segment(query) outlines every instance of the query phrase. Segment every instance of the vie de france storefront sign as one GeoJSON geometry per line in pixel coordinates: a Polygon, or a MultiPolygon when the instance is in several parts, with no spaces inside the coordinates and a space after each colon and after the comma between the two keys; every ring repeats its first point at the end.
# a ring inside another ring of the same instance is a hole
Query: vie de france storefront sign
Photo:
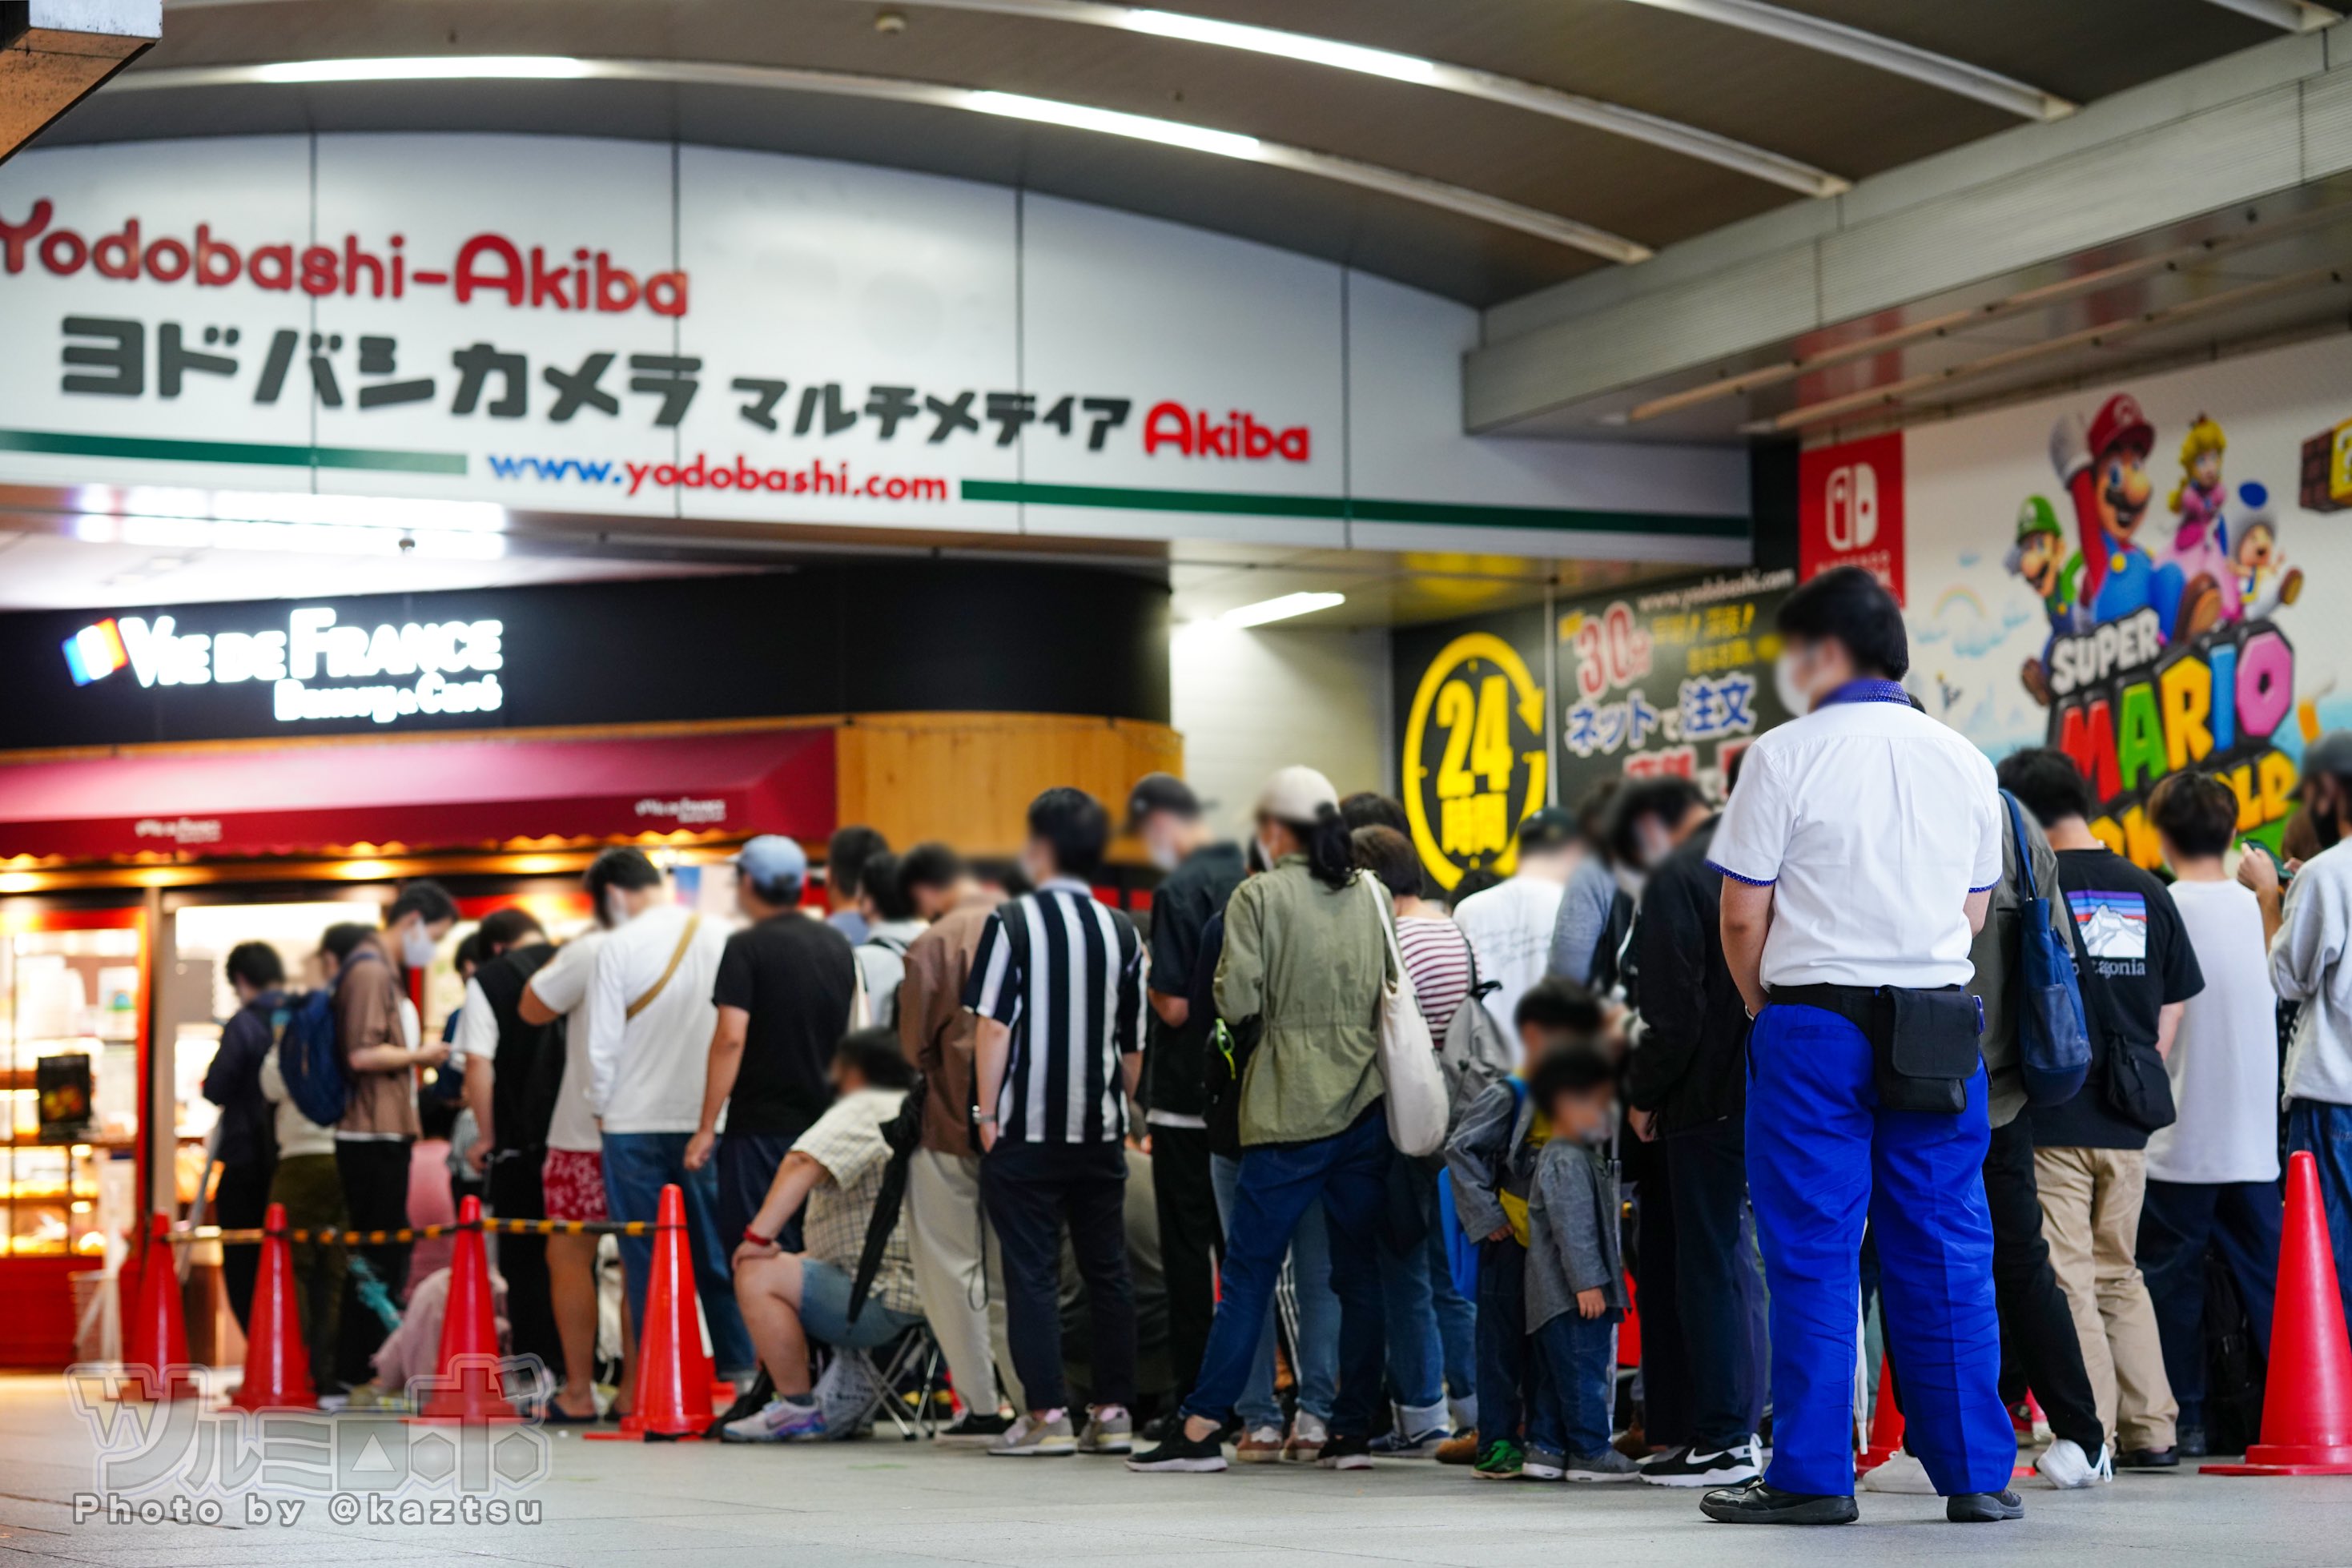
{"type": "Polygon", "coordinates": [[[1471,438],[1460,431],[1457,358],[1477,331],[1468,309],[1318,261],[1155,221],[963,182],[765,153],[565,139],[338,135],[73,148],[26,154],[0,169],[0,293],[16,341],[0,365],[0,483],[139,485],[487,501],[526,510],[939,529],[1189,536],[1734,562],[1747,554],[1745,468],[1738,452],[1471,438]]]}

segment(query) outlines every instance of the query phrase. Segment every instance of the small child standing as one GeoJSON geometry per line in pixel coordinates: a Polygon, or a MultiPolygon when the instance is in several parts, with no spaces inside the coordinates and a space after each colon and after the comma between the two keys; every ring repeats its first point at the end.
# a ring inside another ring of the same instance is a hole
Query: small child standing
{"type": "Polygon", "coordinates": [[[1628,1305],[1620,1247],[1618,1172],[1606,1146],[1612,1126],[1616,1067],[1596,1045],[1574,1044],[1551,1049],[1535,1067],[1528,1095],[1548,1119],[1551,1135],[1538,1156],[1529,1203],[1529,1245],[1526,1273],[1526,1322],[1534,1340],[1535,1387],[1522,1473],[1531,1479],[1594,1482],[1635,1481],[1641,1473],[1632,1460],[1611,1447],[1614,1398],[1616,1327],[1628,1305]]]}
{"type": "Polygon", "coordinates": [[[1528,1090],[1527,1075],[1553,1049],[1578,1044],[1590,1047],[1604,1027],[1602,1011],[1588,991],[1553,977],[1532,987],[1520,997],[1513,1016],[1524,1049],[1520,1072],[1489,1086],[1465,1114],[1448,1143],[1445,1156],[1459,1223],[1465,1235],[1480,1238],[1476,1331],[1476,1386],[1480,1393],[1481,1444],[1475,1473],[1482,1479],[1512,1479],[1522,1475],[1528,1456],[1522,1420],[1533,1426],[1537,1383],[1528,1352],[1527,1314],[1530,1198],[1539,1155],[1552,1134],[1543,1107],[1528,1090]]]}

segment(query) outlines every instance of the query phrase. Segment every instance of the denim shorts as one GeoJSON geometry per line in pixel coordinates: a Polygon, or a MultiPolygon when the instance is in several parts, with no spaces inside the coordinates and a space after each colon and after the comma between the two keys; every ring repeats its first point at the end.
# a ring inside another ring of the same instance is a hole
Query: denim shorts
{"type": "Polygon", "coordinates": [[[870,1293],[854,1325],[846,1320],[854,1277],[835,1265],[818,1258],[803,1257],[800,1319],[806,1336],[838,1349],[869,1349],[884,1344],[908,1329],[923,1321],[921,1315],[889,1308],[870,1293]]]}

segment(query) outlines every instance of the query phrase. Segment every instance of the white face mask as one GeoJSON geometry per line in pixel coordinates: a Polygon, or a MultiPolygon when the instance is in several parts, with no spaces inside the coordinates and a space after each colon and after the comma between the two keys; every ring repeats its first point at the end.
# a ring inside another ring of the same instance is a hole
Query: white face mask
{"type": "Polygon", "coordinates": [[[1181,858],[1172,837],[1166,832],[1147,830],[1143,837],[1148,858],[1153,866],[1163,873],[1172,872],[1181,862],[1181,858]]]}
{"type": "Polygon", "coordinates": [[[437,943],[426,927],[420,921],[408,927],[402,939],[403,963],[410,970],[420,970],[429,967],[436,954],[437,943]]]}

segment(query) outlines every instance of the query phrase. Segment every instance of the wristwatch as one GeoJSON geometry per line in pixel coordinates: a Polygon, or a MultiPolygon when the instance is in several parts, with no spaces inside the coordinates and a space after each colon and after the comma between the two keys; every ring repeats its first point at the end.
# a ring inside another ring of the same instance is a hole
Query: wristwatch
{"type": "Polygon", "coordinates": [[[777,1237],[772,1236],[764,1236],[757,1232],[753,1226],[747,1224],[742,1236],[743,1241],[761,1247],[770,1247],[777,1245],[777,1237]]]}

